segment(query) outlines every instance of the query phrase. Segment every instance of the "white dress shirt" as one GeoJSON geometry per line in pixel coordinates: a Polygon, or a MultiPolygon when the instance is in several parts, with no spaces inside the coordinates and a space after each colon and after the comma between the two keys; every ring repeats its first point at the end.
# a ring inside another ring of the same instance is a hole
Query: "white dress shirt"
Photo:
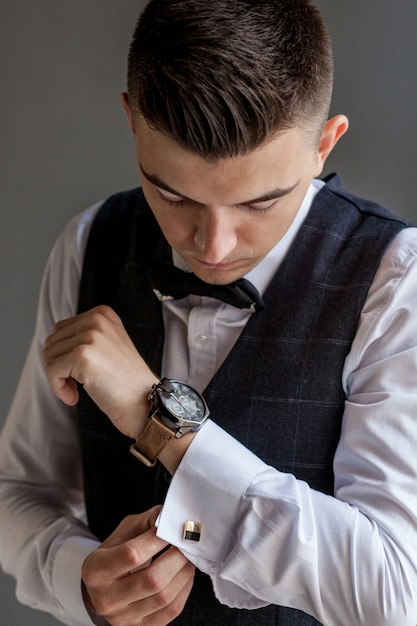
{"type": "MultiPolygon", "coordinates": [[[[369,291],[352,348],[344,364],[343,383],[347,399],[340,442],[335,457],[335,498],[315,491],[291,475],[272,470],[210,420],[196,436],[173,479],[159,522],[158,534],[185,552],[189,558],[212,577],[215,592],[221,601],[232,606],[255,608],[270,603],[298,607],[327,625],[416,626],[417,617],[417,229],[404,229],[389,246],[369,291]],[[203,533],[199,543],[182,540],[182,526],[187,519],[203,522],[203,533]]],[[[75,410],[64,406],[50,391],[41,360],[41,348],[55,321],[75,315],[82,261],[90,224],[100,205],[96,205],[69,224],[52,251],[42,285],[35,333],[10,413],[0,439],[0,561],[4,569],[18,578],[17,593],[20,601],[47,611],[70,626],[86,626],[92,623],[84,607],[79,586],[82,560],[99,544],[82,520],[83,510],[82,472],[75,410]]],[[[164,302],[165,341],[162,374],[184,380],[201,391],[226,357],[250,315],[210,298],[192,297],[179,301],[164,302]]],[[[285,255],[321,183],[314,181],[289,231],[265,259],[247,275],[262,293],[285,255]]]]}

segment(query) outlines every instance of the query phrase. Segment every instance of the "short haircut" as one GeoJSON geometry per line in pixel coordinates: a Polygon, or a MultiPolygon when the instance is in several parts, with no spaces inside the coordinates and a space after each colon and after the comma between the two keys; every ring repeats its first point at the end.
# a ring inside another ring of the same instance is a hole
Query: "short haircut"
{"type": "Polygon", "coordinates": [[[333,78],[333,59],[330,38],[320,13],[310,0],[150,0],[138,20],[129,52],[128,65],[128,87],[129,101],[134,115],[141,114],[150,127],[169,136],[186,149],[208,159],[227,158],[248,153],[260,146],[280,130],[299,125],[312,133],[314,140],[319,137],[329,112],[333,78]]]}

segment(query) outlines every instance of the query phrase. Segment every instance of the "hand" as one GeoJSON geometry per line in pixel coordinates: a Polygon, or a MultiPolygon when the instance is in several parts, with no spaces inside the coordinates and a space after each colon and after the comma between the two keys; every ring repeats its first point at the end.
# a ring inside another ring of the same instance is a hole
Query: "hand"
{"type": "Polygon", "coordinates": [[[150,370],[136,349],[117,314],[108,306],[99,306],[89,311],[60,322],[55,325],[53,332],[46,340],[43,356],[47,376],[54,393],[65,403],[71,406],[77,403],[79,398],[77,382],[81,384],[92,399],[122,433],[136,439],[144,428],[149,406],[148,395],[152,386],[158,379],[150,370]]]}
{"type": "MultiPolygon", "coordinates": [[[[78,402],[79,396],[77,383],[82,384],[85,390],[97,405],[110,419],[118,430],[133,439],[137,439],[143,430],[150,407],[148,396],[153,384],[159,382],[142,358],[127,333],[118,315],[109,307],[104,305],[62,321],[58,322],[55,326],[52,334],[46,339],[43,356],[47,377],[54,393],[65,403],[71,406],[78,402]]],[[[195,434],[189,433],[180,439],[174,439],[163,449],[158,458],[173,475],[195,434]]]]}
{"type": "Polygon", "coordinates": [[[174,547],[170,547],[152,561],[152,558],[166,548],[167,544],[157,537],[154,524],[161,507],[156,507],[145,513],[125,518],[111,536],[95,551],[85,559],[82,569],[83,593],[86,606],[90,613],[102,616],[113,626],[164,626],[177,617],[181,613],[192,587],[195,567],[174,547]]]}

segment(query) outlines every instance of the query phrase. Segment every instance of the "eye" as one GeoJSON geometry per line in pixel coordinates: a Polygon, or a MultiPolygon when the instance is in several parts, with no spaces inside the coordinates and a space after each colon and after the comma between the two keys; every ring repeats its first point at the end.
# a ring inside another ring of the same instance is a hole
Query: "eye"
{"type": "Polygon", "coordinates": [[[275,206],[279,200],[280,199],[276,198],[271,200],[271,199],[251,204],[245,205],[249,210],[255,212],[264,213],[271,209],[275,206]]]}
{"type": "Polygon", "coordinates": [[[165,202],[172,205],[180,205],[184,203],[184,199],[177,195],[170,192],[159,187],[155,186],[156,189],[161,199],[165,202]]]}

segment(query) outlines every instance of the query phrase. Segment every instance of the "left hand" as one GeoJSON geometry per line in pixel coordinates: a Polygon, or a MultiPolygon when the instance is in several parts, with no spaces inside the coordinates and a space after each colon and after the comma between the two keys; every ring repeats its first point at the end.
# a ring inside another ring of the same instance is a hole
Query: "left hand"
{"type": "Polygon", "coordinates": [[[130,516],[124,519],[108,539],[85,559],[82,568],[82,590],[85,604],[90,613],[103,616],[109,624],[129,624],[137,626],[144,623],[155,626],[165,626],[181,613],[192,587],[195,567],[174,547],[167,548],[167,544],[156,536],[155,521],[161,507],[156,507],[141,514],[130,516]]]}
{"type": "Polygon", "coordinates": [[[65,403],[71,406],[77,404],[79,397],[77,383],[81,384],[92,399],[122,433],[136,439],[144,428],[149,406],[148,396],[153,384],[158,382],[158,378],[153,374],[135,347],[127,333],[118,315],[109,307],[103,305],[63,321],[56,324],[51,335],[46,339],[43,356],[47,377],[54,393],[65,403]]]}

